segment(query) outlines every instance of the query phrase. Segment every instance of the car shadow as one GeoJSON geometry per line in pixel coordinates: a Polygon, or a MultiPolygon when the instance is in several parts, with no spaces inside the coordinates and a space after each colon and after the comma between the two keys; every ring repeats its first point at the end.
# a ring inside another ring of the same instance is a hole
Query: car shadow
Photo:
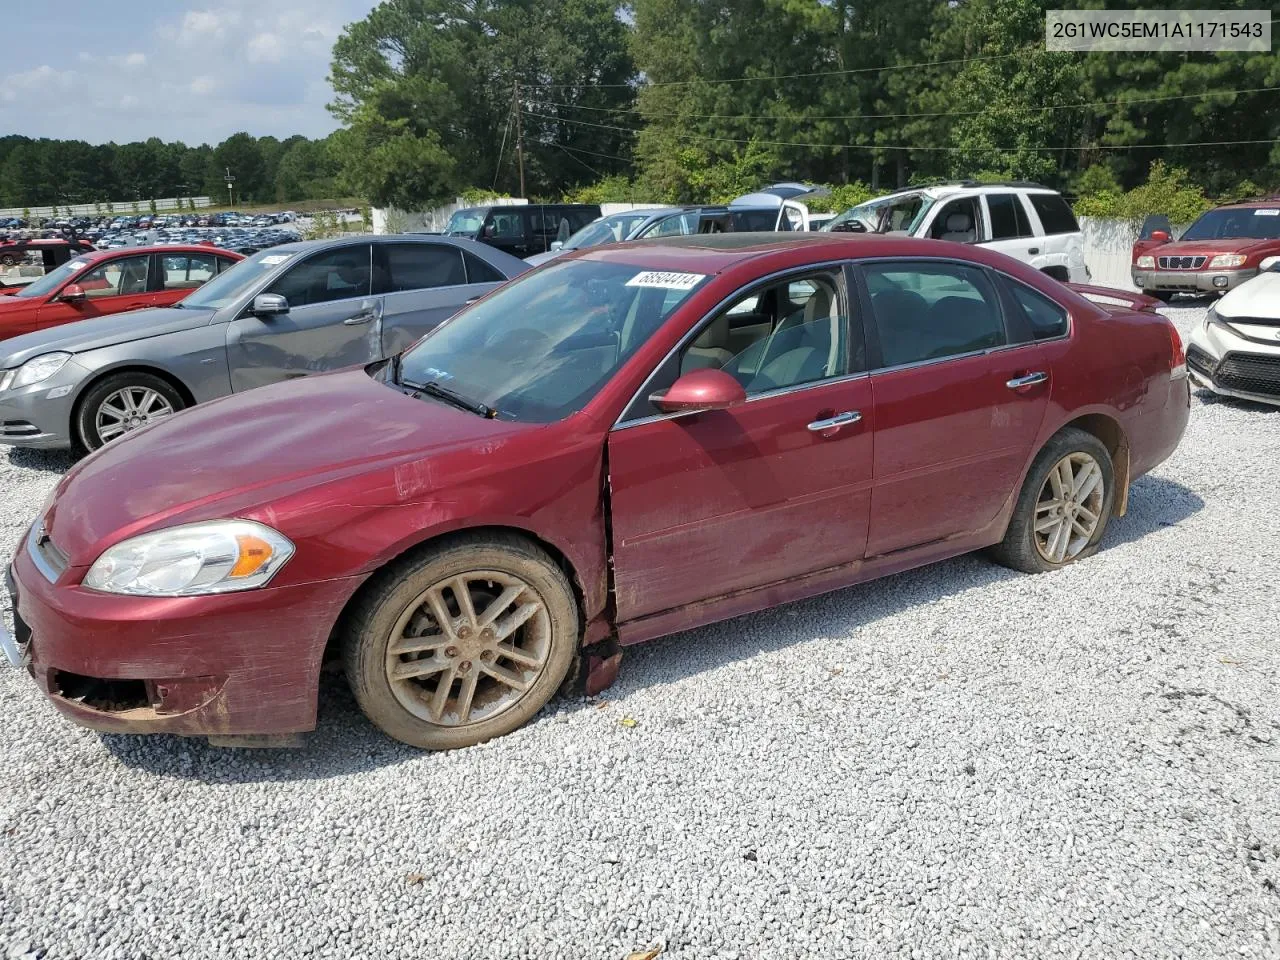
{"type": "Polygon", "coordinates": [[[71,451],[63,450],[49,450],[15,447],[11,447],[8,451],[9,462],[16,467],[44,472],[64,473],[74,465],[77,459],[71,451]]]}
{"type": "MultiPolygon", "coordinates": [[[[734,661],[795,646],[819,636],[840,636],[912,607],[930,604],[1001,581],[1023,576],[974,553],[753,614],[753,625],[765,627],[746,637],[738,627],[745,618],[736,618],[663,638],[628,650],[613,696],[692,676],[734,661]]],[[[202,739],[102,734],[103,744],[122,764],[162,776],[189,778],[209,783],[276,782],[331,779],[423,759],[424,752],[389,739],[364,718],[342,675],[327,669],[321,676],[318,725],[301,749],[231,749],[210,747],[202,739]]],[[[1142,477],[1132,485],[1128,515],[1113,520],[1103,540],[1103,551],[1141,539],[1159,529],[1180,523],[1202,509],[1204,500],[1183,485],[1161,477],[1142,477]]],[[[556,711],[588,709],[581,698],[555,701],[533,723],[547,722],[556,711]]]]}

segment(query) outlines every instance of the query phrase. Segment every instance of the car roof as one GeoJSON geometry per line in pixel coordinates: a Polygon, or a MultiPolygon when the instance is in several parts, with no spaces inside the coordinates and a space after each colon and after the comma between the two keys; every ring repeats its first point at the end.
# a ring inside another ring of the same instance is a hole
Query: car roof
{"type": "Polygon", "coordinates": [[[156,245],[129,247],[119,247],[107,250],[86,251],[73,258],[95,262],[105,259],[131,255],[158,253],[168,255],[180,253],[207,253],[228,254],[237,259],[240,255],[220,247],[194,244],[180,244],[178,245],[156,245]]]}
{"type": "Polygon", "coordinates": [[[1257,198],[1226,203],[1212,209],[1246,209],[1280,207],[1280,196],[1268,198],[1257,198]]]}
{"type": "Polygon", "coordinates": [[[947,255],[938,247],[942,241],[924,238],[846,233],[794,232],[725,232],[721,233],[647,239],[585,248],[568,254],[567,258],[586,259],[673,270],[689,270],[707,274],[721,272],[741,263],[764,256],[804,249],[812,251],[816,262],[827,256],[834,260],[872,256],[913,257],[947,255]]]}

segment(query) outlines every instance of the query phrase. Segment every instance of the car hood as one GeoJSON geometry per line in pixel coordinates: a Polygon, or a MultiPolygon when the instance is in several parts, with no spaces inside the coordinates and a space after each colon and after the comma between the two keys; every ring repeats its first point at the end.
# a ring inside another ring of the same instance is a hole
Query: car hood
{"type": "Polygon", "coordinates": [[[1216,305],[1216,312],[1223,320],[1231,322],[1238,318],[1253,318],[1280,323],[1280,272],[1266,271],[1227,293],[1216,305]]]}
{"type": "Polygon", "coordinates": [[[359,496],[366,507],[380,496],[398,502],[432,487],[425,459],[448,450],[481,446],[491,453],[510,435],[537,429],[536,425],[489,419],[430,399],[415,399],[357,369],[292,380],[205,403],[101,448],[69,471],[57,488],[54,504],[44,519],[51,538],[73,566],[91,563],[108,545],[152,529],[220,517],[251,517],[272,523],[271,504],[291,495],[318,490],[306,509],[317,514],[330,505],[353,509],[350,497],[359,496]],[[373,471],[402,465],[382,493],[372,493],[360,483],[346,484],[373,471]]]}
{"type": "Polygon", "coordinates": [[[1170,242],[1144,251],[1144,255],[1161,256],[1211,256],[1221,253],[1246,253],[1259,252],[1274,248],[1277,242],[1250,238],[1183,241],[1170,242]]]}
{"type": "Polygon", "coordinates": [[[54,351],[80,353],[129,341],[139,340],[208,325],[214,310],[171,307],[140,310],[80,320],[8,339],[0,343],[0,369],[17,366],[34,357],[54,351]]]}

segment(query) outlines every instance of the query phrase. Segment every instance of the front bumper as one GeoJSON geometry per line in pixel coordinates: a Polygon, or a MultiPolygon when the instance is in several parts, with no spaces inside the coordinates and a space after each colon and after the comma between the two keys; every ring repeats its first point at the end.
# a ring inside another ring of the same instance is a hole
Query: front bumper
{"type": "Polygon", "coordinates": [[[1138,289],[1177,293],[1211,293],[1228,291],[1253,278],[1258,272],[1256,268],[1212,270],[1176,270],[1142,269],[1135,266],[1130,268],[1133,282],[1138,289]]]}
{"type": "Polygon", "coordinates": [[[1280,405],[1280,349],[1271,348],[1234,335],[1215,326],[1197,328],[1190,337],[1187,348],[1187,365],[1189,374],[1194,383],[1218,394],[1270,405],[1280,405]]]}
{"type": "Polygon", "coordinates": [[[89,375],[88,371],[71,360],[53,377],[40,383],[0,393],[0,444],[43,449],[68,449],[73,446],[71,421],[75,403],[81,386],[89,375]]]}
{"type": "Polygon", "coordinates": [[[326,581],[212,596],[177,598],[126,597],[97,593],[79,587],[85,568],[64,568],[52,582],[37,566],[39,552],[26,537],[12,564],[15,618],[29,639],[20,651],[35,682],[57,710],[82,726],[114,733],[165,733],[192,736],[257,736],[306,732],[315,727],[318,678],[324,650],[340,613],[362,578],[326,581]]]}

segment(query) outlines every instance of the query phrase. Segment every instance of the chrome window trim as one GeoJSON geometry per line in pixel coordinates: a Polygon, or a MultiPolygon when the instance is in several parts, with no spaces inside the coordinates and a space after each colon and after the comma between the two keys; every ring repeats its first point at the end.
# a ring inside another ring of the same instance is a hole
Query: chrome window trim
{"type": "MultiPolygon", "coordinates": [[[[657,415],[623,422],[622,418],[646,389],[655,375],[700,331],[702,327],[728,304],[755,289],[769,284],[785,276],[818,272],[825,270],[839,270],[842,274],[848,259],[837,259],[779,270],[757,279],[747,286],[739,288],[723,298],[699,318],[681,338],[653,368],[650,373],[624,405],[611,427],[611,431],[627,426],[667,419],[696,411],[685,411],[678,414],[657,415]]],[[[837,377],[768,392],[768,395],[776,395],[783,390],[802,389],[817,384],[833,382],[837,377]]],[[[844,294],[847,302],[851,300],[849,286],[845,284],[844,294]]],[[[748,402],[766,394],[762,393],[748,398],[748,402]]]]}

